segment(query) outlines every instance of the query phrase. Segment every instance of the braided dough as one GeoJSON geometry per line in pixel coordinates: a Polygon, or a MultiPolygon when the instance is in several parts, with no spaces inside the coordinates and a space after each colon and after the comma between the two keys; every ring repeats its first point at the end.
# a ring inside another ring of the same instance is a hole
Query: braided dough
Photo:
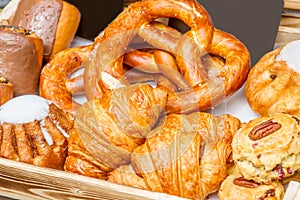
{"type": "MultiPolygon", "coordinates": [[[[187,84],[178,86],[185,89],[174,93],[171,93],[167,108],[168,112],[173,113],[186,113],[198,110],[206,110],[216,105],[239,89],[246,79],[250,64],[250,55],[245,45],[232,35],[221,31],[214,28],[210,17],[206,10],[196,1],[184,0],[180,1],[168,0],[146,0],[134,3],[127,8],[95,39],[93,51],[91,59],[85,70],[85,92],[89,100],[102,96],[104,92],[101,81],[101,73],[105,71],[120,79],[126,76],[127,71],[123,67],[124,55],[130,52],[131,48],[129,46],[132,40],[137,36],[141,37],[146,41],[154,48],[164,50],[176,59],[178,69],[173,70],[175,74],[181,73],[187,84]],[[155,19],[164,17],[178,18],[187,24],[191,29],[183,34],[172,28],[156,23],[152,23],[155,19]],[[209,54],[213,54],[223,58],[225,61],[222,68],[208,71],[202,60],[202,57],[209,54]]],[[[147,61],[143,61],[143,65],[147,65],[147,61]]]]}

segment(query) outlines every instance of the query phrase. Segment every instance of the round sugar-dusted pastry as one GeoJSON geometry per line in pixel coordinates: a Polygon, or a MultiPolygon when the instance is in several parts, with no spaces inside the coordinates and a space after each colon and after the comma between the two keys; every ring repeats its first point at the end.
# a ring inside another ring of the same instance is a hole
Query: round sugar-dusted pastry
{"type": "Polygon", "coordinates": [[[239,170],[246,179],[254,181],[258,183],[267,183],[276,180],[280,180],[293,175],[296,171],[300,169],[300,125],[299,127],[300,119],[296,116],[280,113],[257,118],[250,121],[240,128],[234,136],[232,143],[233,152],[232,157],[239,170]]]}
{"type": "Polygon", "coordinates": [[[0,134],[1,138],[0,143],[0,157],[31,164],[46,167],[58,169],[62,169],[67,155],[67,148],[69,133],[73,126],[73,116],[59,109],[56,105],[49,101],[36,95],[23,95],[11,99],[0,107],[0,134]]]}
{"type": "Polygon", "coordinates": [[[268,184],[260,184],[253,182],[255,181],[250,181],[244,178],[243,177],[242,175],[237,173],[238,174],[234,174],[230,175],[222,182],[221,187],[218,192],[218,196],[220,200],[238,200],[242,199],[253,200],[281,200],[284,194],[284,189],[283,185],[279,182],[277,181],[271,182],[268,184]]]}
{"type": "Polygon", "coordinates": [[[252,68],[249,73],[246,83],[245,92],[246,97],[251,108],[261,116],[278,112],[293,114],[300,114],[300,64],[300,40],[296,40],[265,54],[252,68]]]}

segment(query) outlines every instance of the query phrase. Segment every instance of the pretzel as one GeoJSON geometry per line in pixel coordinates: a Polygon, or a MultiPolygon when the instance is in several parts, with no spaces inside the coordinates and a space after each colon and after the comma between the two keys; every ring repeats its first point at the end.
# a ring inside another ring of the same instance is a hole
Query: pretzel
{"type": "Polygon", "coordinates": [[[250,55],[245,45],[231,34],[215,29],[211,47],[208,51],[209,54],[217,55],[225,59],[225,63],[221,68],[212,66],[217,69],[216,74],[205,83],[198,85],[189,90],[179,92],[169,96],[168,104],[166,109],[174,113],[187,113],[198,110],[203,111],[207,110],[218,104],[227,97],[231,95],[241,87],[247,78],[247,75],[249,71],[250,63],[250,55]]]}
{"type": "Polygon", "coordinates": [[[173,83],[177,86],[179,90],[185,90],[190,88],[187,82],[179,71],[177,67],[177,63],[174,57],[170,54],[164,51],[160,50],[155,50],[151,53],[152,52],[147,52],[135,50],[132,50],[124,55],[124,63],[132,67],[137,68],[142,71],[152,73],[161,73],[173,83]]]}
{"type": "MultiPolygon", "coordinates": [[[[93,51],[95,56],[91,64],[87,66],[84,74],[85,78],[85,91],[88,99],[100,97],[102,92],[98,92],[101,84],[101,72],[109,68],[112,75],[118,78],[124,76],[125,72],[121,62],[130,60],[132,57],[137,56],[138,51],[132,52],[128,52],[129,46],[131,42],[137,35],[145,40],[154,47],[166,51],[175,57],[178,69],[187,82],[189,86],[177,92],[170,94],[167,110],[173,113],[185,113],[197,110],[207,110],[219,103],[227,97],[231,95],[240,88],[246,79],[250,64],[250,55],[245,45],[231,34],[223,32],[214,28],[209,15],[203,7],[195,1],[184,0],[180,1],[164,0],[160,1],[156,0],[146,0],[132,4],[113,21],[95,40],[93,51]],[[225,65],[211,78],[203,62],[202,57],[208,54],[212,54],[221,57],[225,60],[225,65]],[[179,19],[186,23],[191,29],[183,34],[176,30],[156,22],[151,23],[156,19],[162,17],[171,17],[179,19]],[[218,85],[216,85],[212,79],[217,79],[218,85]]],[[[170,79],[177,79],[172,75],[165,76],[170,79]]],[[[145,51],[142,56],[146,56],[145,51]]],[[[154,55],[146,55],[150,57],[154,55]]],[[[142,62],[150,62],[145,60],[142,62]]]]}
{"type": "MultiPolygon", "coordinates": [[[[171,0],[143,0],[130,5],[112,22],[105,29],[95,40],[94,45],[94,50],[95,60],[85,68],[85,91],[88,99],[93,99],[102,95],[94,88],[99,88],[99,79],[101,79],[101,72],[106,70],[108,67],[111,71],[113,76],[118,77],[123,75],[122,65],[119,58],[123,56],[128,45],[136,35],[140,27],[145,23],[149,23],[158,18],[167,17],[180,19],[188,25],[191,29],[185,35],[195,42],[199,48],[200,55],[204,53],[209,48],[213,34],[214,28],[210,17],[206,10],[196,1],[186,0],[177,1],[171,0]]],[[[187,70],[185,71],[190,71],[187,66],[181,66],[187,70]]]]}
{"type": "MultiPolygon", "coordinates": [[[[72,92],[74,92],[75,88],[80,87],[80,85],[76,85],[70,86],[69,78],[72,73],[81,68],[83,64],[87,59],[89,55],[92,48],[92,44],[87,46],[69,48],[58,53],[44,66],[41,72],[39,90],[40,96],[53,101],[58,107],[64,110],[69,112],[73,112],[77,110],[81,105],[74,100],[73,99],[72,92]]],[[[71,82],[75,83],[74,82],[74,78],[71,82]]]]}
{"type": "MultiPolygon", "coordinates": [[[[80,106],[72,101],[72,93],[79,93],[84,91],[88,100],[98,98],[111,89],[130,85],[139,81],[155,81],[159,87],[165,87],[169,89],[168,102],[166,109],[168,113],[190,113],[198,110],[205,111],[217,105],[240,88],[246,79],[250,65],[250,55],[245,45],[232,35],[215,28],[208,13],[197,1],[189,0],[144,0],[132,4],[128,7],[96,37],[94,43],[87,48],[91,56],[86,64],[83,76],[84,80],[78,77],[73,79],[67,79],[70,71],[74,71],[80,64],[76,64],[76,67],[68,66],[69,57],[79,51],[83,53],[85,50],[76,49],[67,50],[56,56],[50,61],[42,72],[42,79],[47,79],[46,84],[41,86],[41,94],[46,98],[55,99],[68,110],[75,110],[80,106]],[[157,22],[156,18],[176,18],[186,23],[191,28],[186,33],[182,33],[177,30],[162,23],[157,22]],[[43,75],[51,72],[47,68],[56,68],[60,73],[50,75],[61,81],[50,81],[49,75],[43,75]],[[140,38],[148,44],[139,45],[134,39],[140,38]],[[139,71],[131,72],[134,68],[139,71]],[[55,83],[59,85],[52,88],[55,83]],[[58,69],[63,66],[63,70],[58,69]],[[64,97],[54,97],[55,95],[64,97]],[[49,92],[45,91],[51,88],[49,92]]],[[[87,55],[83,56],[86,60],[87,55]]]]}

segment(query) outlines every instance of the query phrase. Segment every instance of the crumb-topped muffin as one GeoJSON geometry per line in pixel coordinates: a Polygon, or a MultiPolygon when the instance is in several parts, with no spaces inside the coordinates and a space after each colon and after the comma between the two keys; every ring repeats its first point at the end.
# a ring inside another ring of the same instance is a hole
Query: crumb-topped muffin
{"type": "Polygon", "coordinates": [[[69,133],[73,126],[73,120],[71,115],[64,112],[55,105],[49,101],[36,95],[23,95],[12,99],[0,107],[0,157],[44,167],[59,169],[63,169],[63,165],[67,154],[67,148],[69,133]]]}

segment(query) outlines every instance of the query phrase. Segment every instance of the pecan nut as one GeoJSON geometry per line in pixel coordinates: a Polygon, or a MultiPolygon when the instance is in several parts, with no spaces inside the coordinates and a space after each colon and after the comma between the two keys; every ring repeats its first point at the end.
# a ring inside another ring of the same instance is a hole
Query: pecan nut
{"type": "Polygon", "coordinates": [[[281,124],[272,120],[268,120],[268,121],[263,122],[256,126],[250,131],[249,135],[248,135],[250,139],[255,141],[263,138],[275,132],[281,128],[281,124]]]}
{"type": "Polygon", "coordinates": [[[237,177],[239,178],[235,178],[233,181],[234,184],[242,187],[251,188],[256,188],[260,185],[259,184],[254,182],[255,181],[245,179],[244,177],[237,177]]]}

